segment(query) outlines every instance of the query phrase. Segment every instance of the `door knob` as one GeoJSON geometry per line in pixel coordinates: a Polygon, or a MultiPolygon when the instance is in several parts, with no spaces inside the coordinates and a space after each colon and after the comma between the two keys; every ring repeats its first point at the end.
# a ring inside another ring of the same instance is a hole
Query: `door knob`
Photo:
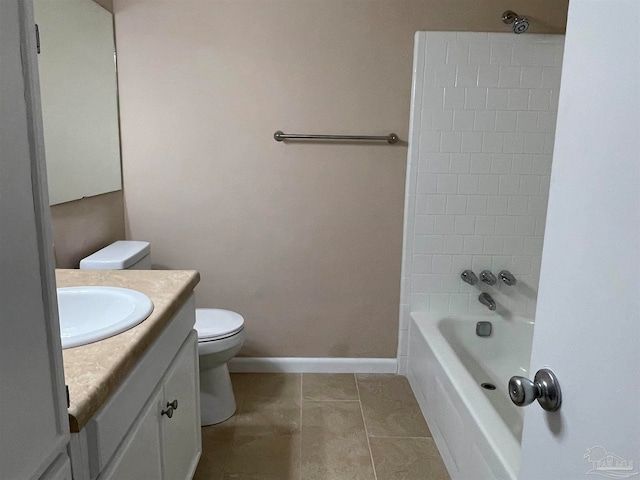
{"type": "Polygon", "coordinates": [[[510,398],[515,405],[522,407],[528,405],[537,399],[541,407],[548,411],[557,411],[561,405],[561,390],[557,378],[551,370],[547,369],[541,369],[536,373],[533,381],[521,376],[515,376],[510,378],[508,386],[510,398]]]}

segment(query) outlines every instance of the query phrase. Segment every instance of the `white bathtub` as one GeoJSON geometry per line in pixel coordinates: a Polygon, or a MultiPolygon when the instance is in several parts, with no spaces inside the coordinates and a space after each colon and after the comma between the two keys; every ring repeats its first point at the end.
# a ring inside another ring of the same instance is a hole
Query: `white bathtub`
{"type": "Polygon", "coordinates": [[[504,318],[496,314],[483,316],[443,316],[438,318],[429,313],[411,313],[407,376],[452,479],[516,479],[520,465],[520,446],[524,410],[512,404],[508,396],[507,386],[509,378],[514,375],[528,376],[534,322],[522,317],[504,318]],[[475,332],[477,321],[491,321],[493,329],[490,337],[478,337],[475,332]],[[490,383],[496,386],[495,390],[482,389],[480,383],[490,383]]]}

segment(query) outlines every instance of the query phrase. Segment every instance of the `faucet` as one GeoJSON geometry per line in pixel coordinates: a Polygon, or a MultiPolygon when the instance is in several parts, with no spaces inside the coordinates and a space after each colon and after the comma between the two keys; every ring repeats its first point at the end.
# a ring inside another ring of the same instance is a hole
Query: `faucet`
{"type": "Polygon", "coordinates": [[[500,270],[499,275],[500,279],[507,285],[512,286],[516,284],[517,282],[516,278],[508,271],[506,270],[500,270]]]}
{"type": "Polygon", "coordinates": [[[495,285],[497,280],[495,276],[488,270],[484,270],[480,273],[480,277],[481,281],[489,285],[495,285]]]}
{"type": "Polygon", "coordinates": [[[496,310],[496,304],[492,297],[489,294],[485,292],[479,295],[478,300],[479,300],[481,304],[485,305],[489,310],[494,311],[496,310]]]}
{"type": "Polygon", "coordinates": [[[478,279],[476,275],[475,275],[473,271],[467,269],[462,272],[460,276],[463,281],[471,285],[475,285],[477,283],[478,279]]]}

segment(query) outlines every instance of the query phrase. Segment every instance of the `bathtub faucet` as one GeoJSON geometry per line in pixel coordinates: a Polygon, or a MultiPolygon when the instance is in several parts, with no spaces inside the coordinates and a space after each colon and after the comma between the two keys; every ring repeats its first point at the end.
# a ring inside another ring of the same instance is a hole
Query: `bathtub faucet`
{"type": "Polygon", "coordinates": [[[484,270],[480,273],[480,277],[481,281],[487,284],[492,286],[495,285],[497,280],[495,276],[488,270],[484,270]]]}
{"type": "Polygon", "coordinates": [[[478,279],[474,272],[468,269],[463,271],[460,275],[461,279],[466,283],[471,284],[469,285],[474,285],[477,283],[478,279]]]}
{"type": "Polygon", "coordinates": [[[494,311],[496,310],[496,304],[492,297],[487,293],[485,292],[486,293],[481,293],[478,298],[481,304],[485,305],[489,310],[494,311]]]}
{"type": "Polygon", "coordinates": [[[509,271],[505,270],[500,270],[499,275],[500,279],[507,285],[512,286],[516,284],[517,282],[516,278],[509,271]]]}

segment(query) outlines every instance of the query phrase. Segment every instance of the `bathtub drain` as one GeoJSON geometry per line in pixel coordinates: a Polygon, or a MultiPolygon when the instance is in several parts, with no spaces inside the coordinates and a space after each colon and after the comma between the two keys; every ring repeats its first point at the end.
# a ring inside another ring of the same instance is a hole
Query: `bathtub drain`
{"type": "Polygon", "coordinates": [[[488,390],[495,390],[496,388],[497,387],[493,384],[489,383],[481,383],[481,387],[488,390]]]}

